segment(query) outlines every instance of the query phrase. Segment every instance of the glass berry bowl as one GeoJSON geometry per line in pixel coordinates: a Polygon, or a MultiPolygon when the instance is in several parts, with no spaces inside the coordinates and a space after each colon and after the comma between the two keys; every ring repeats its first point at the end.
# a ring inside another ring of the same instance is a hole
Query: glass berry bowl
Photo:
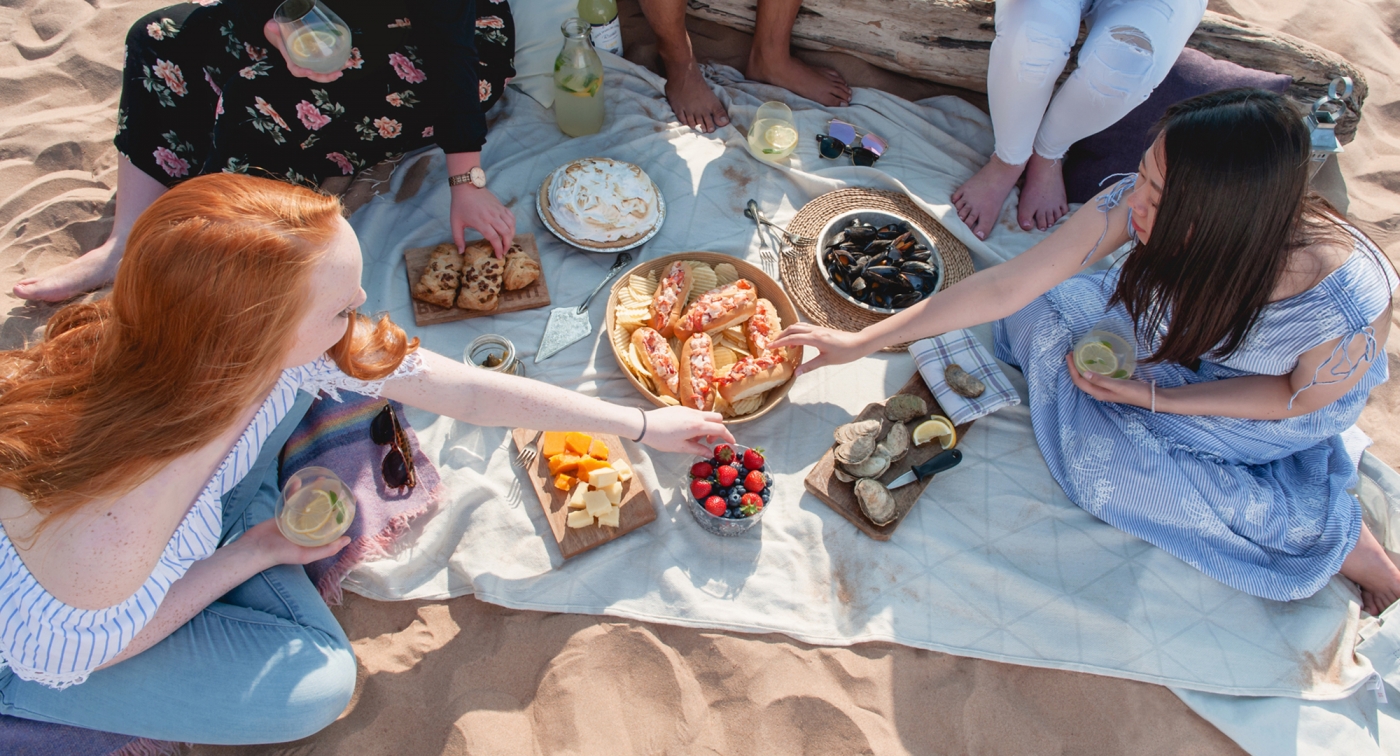
{"type": "Polygon", "coordinates": [[[685,493],[691,514],[704,530],[722,536],[737,536],[755,526],[766,511],[772,488],[772,476],[766,471],[766,463],[761,450],[736,445],[722,444],[716,447],[711,457],[699,460],[691,468],[685,493]],[[751,468],[748,462],[758,462],[751,468]]]}

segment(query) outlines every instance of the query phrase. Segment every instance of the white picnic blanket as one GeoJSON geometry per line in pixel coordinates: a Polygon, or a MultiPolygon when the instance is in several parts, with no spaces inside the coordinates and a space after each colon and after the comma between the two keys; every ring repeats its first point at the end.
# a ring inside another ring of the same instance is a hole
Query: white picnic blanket
{"type": "MultiPolygon", "coordinates": [[[[1269,745],[1308,742],[1300,728],[1334,739],[1343,730],[1375,750],[1378,733],[1400,721],[1400,707],[1377,704],[1377,671],[1400,686],[1400,628],[1359,621],[1355,595],[1340,578],[1311,599],[1283,604],[1252,598],[1215,582],[1170,555],[1103,524],[1068,501],[1043,464],[1024,403],[979,420],[961,442],[965,462],[936,480],[889,542],[872,541],[803,489],[802,479],[830,443],[831,429],[898,389],[915,371],[908,354],[880,355],[803,377],[773,414],[735,429],[741,443],[766,447],[775,481],[774,500],[761,526],[738,538],[711,537],[692,521],[683,500],[689,457],[628,449],[657,504],[657,522],[564,564],[539,507],[516,468],[506,429],[477,429],[445,418],[409,411],[425,450],[437,463],[450,496],[441,512],[419,523],[396,555],[360,566],[344,587],[378,599],[439,598],[467,594],[515,608],[622,616],[656,622],[748,632],[780,632],[805,642],[839,645],[880,640],[967,656],[1123,677],[1167,685],[1243,745],[1264,726],[1269,745]]],[[[545,174],[570,159],[598,154],[634,162],[646,169],[667,197],[668,215],[660,235],[633,255],[640,260],[686,250],[725,251],[758,264],[756,234],[741,210],[751,197],[780,224],[817,195],[849,184],[907,191],[970,247],[979,269],[1012,257],[1041,237],[1017,230],[1009,209],[987,245],[972,237],[951,212],[948,196],[992,151],[990,124],[981,112],[955,97],[911,103],[875,90],[857,90],[851,107],[827,110],[775,88],[740,80],[730,68],[716,71],[735,122],[744,125],[765,99],[785,99],[793,108],[804,139],[787,165],[773,166],[751,158],[734,126],[707,137],[673,124],[659,77],[606,55],[608,119],[602,134],[569,140],[554,127],[552,113],[515,91],[494,112],[484,159],[493,191],[515,209],[519,230],[536,234],[555,306],[577,304],[605,273],[613,256],[575,252],[550,236],[535,215],[534,196],[545,174]],[[834,114],[887,138],[891,149],[875,170],[818,158],[812,138],[834,114]]],[[[516,341],[532,377],[625,404],[644,405],[615,363],[602,331],[603,299],[591,309],[595,334],[539,365],[531,362],[547,313],[531,311],[414,329],[401,250],[447,240],[445,166],[437,155],[422,194],[406,203],[378,197],[351,218],[365,250],[366,311],[387,310],[430,348],[456,357],[475,336],[494,331],[516,341]]],[[[1376,462],[1374,475],[1395,475],[1376,462]]]]}

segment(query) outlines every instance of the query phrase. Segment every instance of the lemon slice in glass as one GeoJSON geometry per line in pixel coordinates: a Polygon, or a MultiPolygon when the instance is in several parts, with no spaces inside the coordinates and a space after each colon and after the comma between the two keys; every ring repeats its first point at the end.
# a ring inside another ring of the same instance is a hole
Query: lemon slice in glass
{"type": "Polygon", "coordinates": [[[1083,345],[1076,354],[1076,363],[1084,370],[1103,375],[1112,375],[1118,368],[1118,358],[1109,346],[1102,342],[1090,342],[1083,345]]]}
{"type": "Polygon", "coordinates": [[[310,494],[304,506],[298,512],[289,512],[286,517],[286,523],[291,530],[299,534],[308,535],[316,533],[328,524],[334,513],[334,508],[330,494],[323,490],[316,490],[310,494]]]}
{"type": "Polygon", "coordinates": [[[956,430],[951,420],[943,416],[936,415],[918,425],[912,433],[912,442],[918,447],[936,439],[944,450],[955,446],[957,439],[956,430]]]}
{"type": "Polygon", "coordinates": [[[764,131],[763,138],[774,149],[780,152],[792,148],[798,140],[798,133],[794,128],[788,125],[779,123],[769,127],[764,131]]]}

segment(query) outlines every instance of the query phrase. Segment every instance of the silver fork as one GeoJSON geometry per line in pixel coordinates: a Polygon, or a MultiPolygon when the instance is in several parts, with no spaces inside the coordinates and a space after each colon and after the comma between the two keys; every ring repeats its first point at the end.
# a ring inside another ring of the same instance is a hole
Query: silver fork
{"type": "Polygon", "coordinates": [[[525,446],[519,453],[515,459],[515,463],[518,467],[527,468],[533,464],[538,455],[539,441],[537,436],[536,440],[525,446]]]}
{"type": "Polygon", "coordinates": [[[744,214],[754,220],[760,243],[760,257],[763,269],[771,277],[777,277],[776,270],[777,258],[770,247],[766,238],[765,229],[758,219],[758,210],[756,202],[750,198],[744,214]]]}
{"type": "Polygon", "coordinates": [[[792,233],[767,219],[759,209],[755,201],[750,200],[744,214],[754,220],[756,224],[760,226],[760,232],[764,226],[772,233],[778,234],[787,244],[790,249],[785,249],[779,244],[780,252],[785,255],[799,254],[797,247],[814,245],[818,241],[814,238],[792,233]]]}

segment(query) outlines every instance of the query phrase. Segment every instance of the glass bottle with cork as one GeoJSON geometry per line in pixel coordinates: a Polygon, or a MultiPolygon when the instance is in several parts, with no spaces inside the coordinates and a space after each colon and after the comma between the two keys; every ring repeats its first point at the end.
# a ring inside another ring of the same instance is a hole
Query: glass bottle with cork
{"type": "Polygon", "coordinates": [[[569,18],[561,27],[565,40],[554,67],[555,96],[553,106],[558,126],[565,134],[575,137],[597,133],[601,130],[605,116],[603,94],[603,69],[601,60],[591,44],[588,23],[579,18],[569,18]]]}
{"type": "Polygon", "coordinates": [[[596,48],[622,57],[623,49],[616,0],[578,0],[578,15],[590,25],[590,33],[592,44],[596,48]]]}

